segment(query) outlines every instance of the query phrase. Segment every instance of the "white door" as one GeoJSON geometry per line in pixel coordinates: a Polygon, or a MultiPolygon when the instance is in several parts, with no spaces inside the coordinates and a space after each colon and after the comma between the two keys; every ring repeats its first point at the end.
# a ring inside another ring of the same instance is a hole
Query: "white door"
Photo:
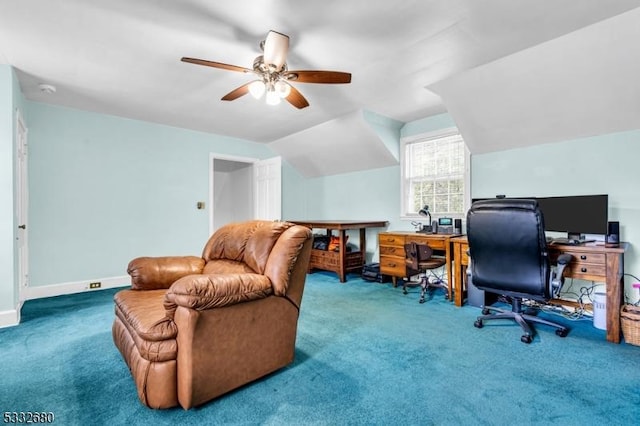
{"type": "Polygon", "coordinates": [[[27,129],[19,111],[17,111],[16,118],[16,133],[17,159],[16,163],[17,167],[17,203],[16,210],[18,223],[18,227],[16,235],[18,248],[18,267],[19,293],[20,301],[24,300],[24,293],[29,284],[28,245],[28,229],[27,225],[28,213],[28,184],[27,161],[28,154],[27,133],[27,129]]]}
{"type": "Polygon", "coordinates": [[[281,220],[281,157],[276,157],[265,160],[261,160],[254,163],[254,205],[255,213],[254,217],[257,219],[272,220],[281,220]]]}
{"type": "Polygon", "coordinates": [[[281,157],[276,157],[265,160],[259,160],[252,158],[219,155],[210,153],[209,230],[211,234],[221,226],[231,220],[247,220],[252,219],[281,220],[281,157]],[[248,179],[238,171],[249,165],[250,169],[248,179]],[[248,201],[243,198],[245,194],[251,195],[248,201]]]}

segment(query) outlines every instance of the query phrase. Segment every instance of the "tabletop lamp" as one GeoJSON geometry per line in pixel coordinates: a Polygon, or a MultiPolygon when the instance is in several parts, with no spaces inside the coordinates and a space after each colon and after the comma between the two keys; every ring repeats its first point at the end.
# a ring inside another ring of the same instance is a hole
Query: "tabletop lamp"
{"type": "Polygon", "coordinates": [[[425,204],[423,208],[418,211],[419,215],[426,217],[428,217],[428,223],[427,225],[423,227],[422,232],[424,232],[428,233],[433,232],[432,226],[431,225],[431,221],[432,219],[431,214],[429,211],[429,206],[425,204]]]}

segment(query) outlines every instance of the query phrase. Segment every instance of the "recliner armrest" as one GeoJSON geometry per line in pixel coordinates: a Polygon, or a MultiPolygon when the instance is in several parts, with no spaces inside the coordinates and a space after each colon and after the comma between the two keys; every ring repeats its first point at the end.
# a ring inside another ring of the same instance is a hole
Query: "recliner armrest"
{"type": "Polygon", "coordinates": [[[131,277],[132,289],[139,290],[167,289],[177,280],[185,276],[195,274],[200,274],[204,268],[205,262],[203,258],[192,256],[169,256],[167,257],[140,257],[132,260],[127,267],[127,272],[131,277]]]}
{"type": "Polygon", "coordinates": [[[193,275],[181,278],[170,287],[165,296],[164,304],[168,316],[172,318],[178,306],[181,306],[197,310],[204,310],[223,307],[258,299],[265,298],[273,293],[273,288],[270,279],[263,275],[251,273],[242,273],[240,274],[219,274],[193,275]]]}

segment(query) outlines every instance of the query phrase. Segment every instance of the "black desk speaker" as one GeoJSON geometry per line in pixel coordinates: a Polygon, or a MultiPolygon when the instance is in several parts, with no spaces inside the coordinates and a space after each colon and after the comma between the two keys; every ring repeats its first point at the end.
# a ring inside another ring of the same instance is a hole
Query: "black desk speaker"
{"type": "Polygon", "coordinates": [[[455,219],[454,222],[454,234],[462,234],[462,220],[460,219],[455,219]]]}
{"type": "Polygon", "coordinates": [[[620,229],[618,220],[612,222],[608,222],[608,226],[607,230],[606,241],[605,241],[607,245],[618,245],[620,242],[620,229]]]}

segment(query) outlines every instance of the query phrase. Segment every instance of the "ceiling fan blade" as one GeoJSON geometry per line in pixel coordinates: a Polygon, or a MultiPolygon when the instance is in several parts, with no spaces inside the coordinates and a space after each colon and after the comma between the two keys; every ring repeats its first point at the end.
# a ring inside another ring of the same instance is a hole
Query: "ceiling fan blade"
{"type": "Polygon", "coordinates": [[[351,74],[346,72],[330,71],[304,70],[288,71],[286,77],[289,80],[301,83],[311,83],[334,84],[345,84],[351,82],[351,74]]]}
{"type": "Polygon", "coordinates": [[[268,34],[264,42],[263,50],[264,50],[263,58],[266,65],[273,65],[277,71],[281,70],[286,61],[286,59],[289,47],[289,37],[285,35],[272,30],[268,34]]]}
{"type": "Polygon", "coordinates": [[[186,57],[182,57],[181,61],[195,64],[217,68],[233,71],[248,73],[253,71],[250,69],[238,66],[217,62],[200,59],[186,57]]]}
{"type": "Polygon", "coordinates": [[[305,97],[298,91],[295,87],[291,86],[291,90],[289,94],[285,99],[291,104],[297,108],[300,109],[307,107],[309,104],[305,97]]]}
{"type": "Polygon", "coordinates": [[[226,101],[231,101],[236,99],[249,93],[249,86],[252,82],[249,82],[233,90],[220,99],[226,101]]]}

